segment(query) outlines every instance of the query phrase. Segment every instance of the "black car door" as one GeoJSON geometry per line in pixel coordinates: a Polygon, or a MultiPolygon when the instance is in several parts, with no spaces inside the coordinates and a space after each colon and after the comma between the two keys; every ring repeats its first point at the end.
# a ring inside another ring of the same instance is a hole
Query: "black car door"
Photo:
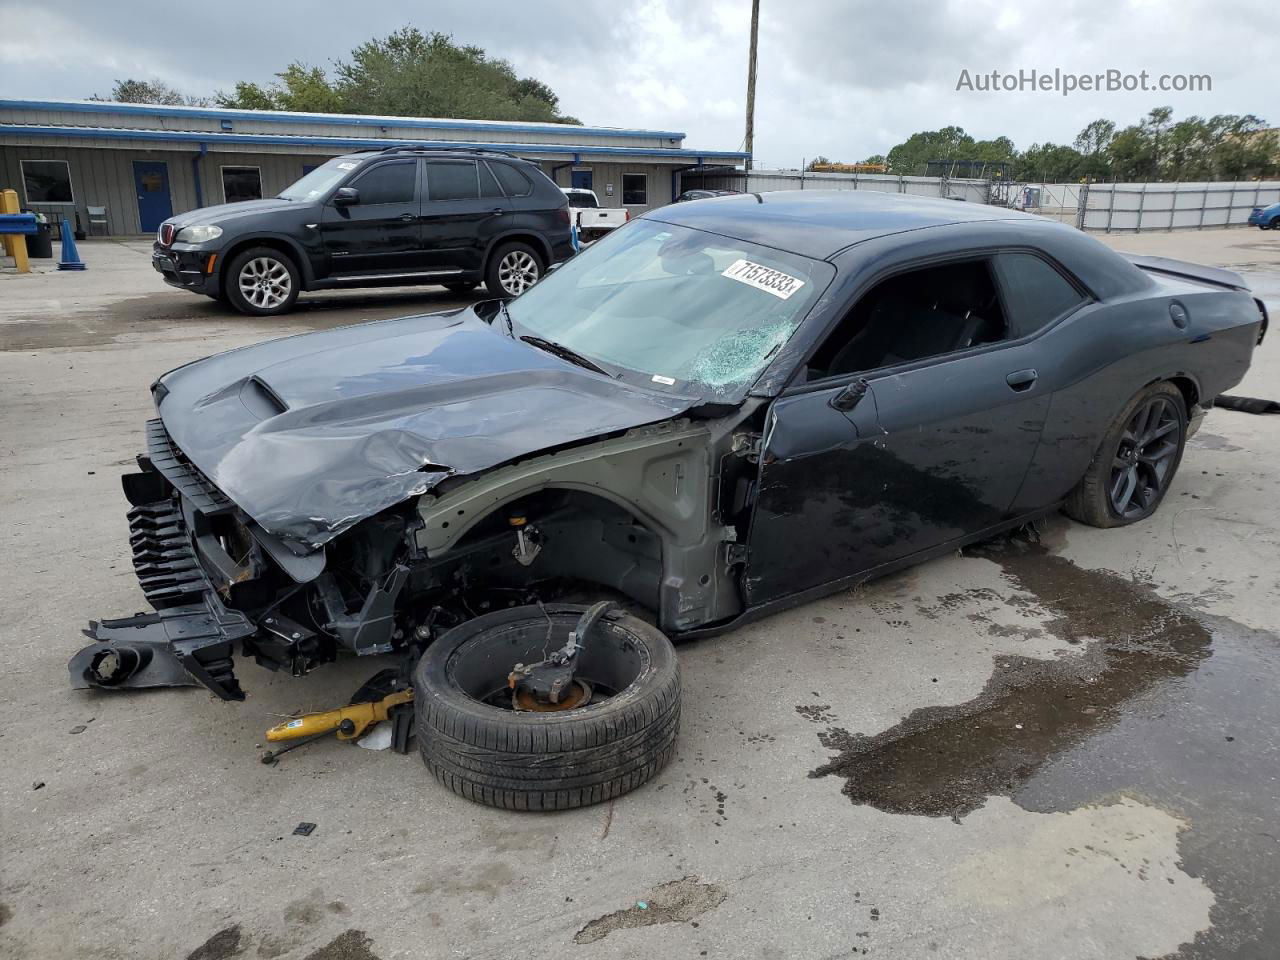
{"type": "Polygon", "coordinates": [[[869,291],[815,354],[804,382],[793,386],[771,405],[763,439],[744,590],[753,606],[904,561],[1006,520],[1040,438],[1050,400],[1035,372],[1035,343],[1013,341],[987,259],[906,272],[869,291]]]}
{"type": "Polygon", "coordinates": [[[418,187],[418,159],[401,158],[383,161],[371,166],[345,185],[359,192],[358,202],[340,206],[331,201],[325,206],[320,227],[330,275],[335,278],[349,277],[353,279],[420,272],[424,269],[424,254],[422,244],[421,203],[418,187]]]}
{"type": "Polygon", "coordinates": [[[513,221],[511,206],[486,164],[470,160],[433,159],[426,161],[426,199],[423,205],[423,240],[426,262],[431,270],[477,272],[483,269],[485,253],[495,237],[510,229],[513,221]]]}

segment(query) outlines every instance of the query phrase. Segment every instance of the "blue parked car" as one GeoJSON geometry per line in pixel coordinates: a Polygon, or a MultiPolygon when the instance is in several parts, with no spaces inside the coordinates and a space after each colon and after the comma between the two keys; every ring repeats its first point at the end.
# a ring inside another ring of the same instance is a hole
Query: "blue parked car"
{"type": "Polygon", "coordinates": [[[1248,224],[1257,226],[1261,229],[1280,229],[1280,202],[1266,207],[1254,207],[1248,219],[1248,224]]]}

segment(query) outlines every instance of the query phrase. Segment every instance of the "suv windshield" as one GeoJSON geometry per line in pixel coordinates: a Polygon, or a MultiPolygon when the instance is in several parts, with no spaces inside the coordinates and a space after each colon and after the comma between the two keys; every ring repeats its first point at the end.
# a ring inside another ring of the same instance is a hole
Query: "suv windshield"
{"type": "Polygon", "coordinates": [[[751,384],[782,345],[787,341],[835,272],[827,263],[695,229],[642,218],[580,253],[508,305],[511,319],[532,334],[561,345],[602,364],[642,378],[648,385],[725,399],[751,384]]]}
{"type": "Polygon", "coordinates": [[[360,165],[360,161],[338,157],[330,160],[305,175],[277,195],[280,198],[292,200],[312,200],[324,195],[345,178],[360,165]]]}

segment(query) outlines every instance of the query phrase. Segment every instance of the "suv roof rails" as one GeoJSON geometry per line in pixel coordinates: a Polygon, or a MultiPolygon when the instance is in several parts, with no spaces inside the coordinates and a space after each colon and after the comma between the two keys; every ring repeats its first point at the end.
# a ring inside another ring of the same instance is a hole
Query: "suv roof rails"
{"type": "Polygon", "coordinates": [[[371,152],[375,152],[383,154],[398,153],[477,153],[507,157],[513,159],[522,159],[509,152],[481,147],[441,147],[424,144],[422,145],[398,145],[380,149],[373,148],[371,152]]]}

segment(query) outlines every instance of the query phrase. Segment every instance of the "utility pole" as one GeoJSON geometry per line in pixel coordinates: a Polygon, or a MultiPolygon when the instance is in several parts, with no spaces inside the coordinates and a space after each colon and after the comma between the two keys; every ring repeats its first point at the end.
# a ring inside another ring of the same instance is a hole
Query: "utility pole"
{"type": "MultiPolygon", "coordinates": [[[[745,150],[749,155],[753,154],[755,96],[759,15],[759,0],[752,0],[752,6],[747,84],[745,142],[745,150]]],[[[752,163],[750,155],[746,162],[746,168],[750,170],[752,163]]]]}

